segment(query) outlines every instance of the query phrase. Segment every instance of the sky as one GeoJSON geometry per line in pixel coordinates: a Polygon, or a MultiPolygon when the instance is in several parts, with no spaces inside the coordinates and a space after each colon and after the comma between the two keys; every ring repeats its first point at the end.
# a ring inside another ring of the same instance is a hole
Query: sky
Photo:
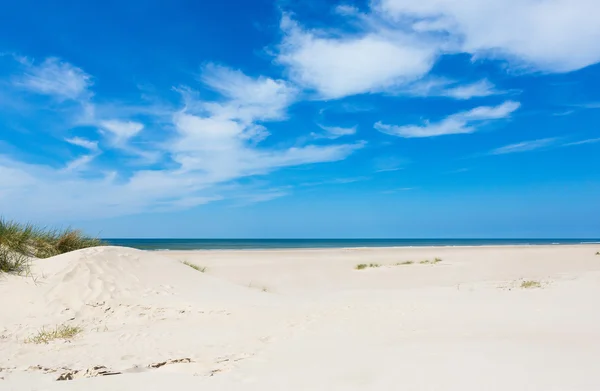
{"type": "Polygon", "coordinates": [[[75,226],[100,237],[225,238],[600,238],[600,3],[596,0],[415,0],[328,1],[320,0],[222,0],[26,1],[3,2],[0,17],[0,216],[52,227],[75,226]]]}

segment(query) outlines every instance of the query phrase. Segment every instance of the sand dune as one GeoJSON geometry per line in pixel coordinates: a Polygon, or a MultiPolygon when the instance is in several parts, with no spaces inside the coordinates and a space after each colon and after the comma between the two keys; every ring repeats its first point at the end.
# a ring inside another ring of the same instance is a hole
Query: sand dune
{"type": "Polygon", "coordinates": [[[600,296],[600,259],[594,246],[534,246],[524,247],[332,249],[322,250],[151,252],[115,247],[86,249],[42,260],[34,260],[30,277],[5,276],[0,279],[0,296],[4,302],[0,318],[0,390],[129,390],[133,389],[224,390],[592,390],[600,389],[597,358],[600,354],[600,318],[596,298],[600,296]],[[36,344],[30,339],[42,330],[53,330],[60,325],[80,329],[75,337],[36,344]],[[207,268],[205,274],[183,264],[182,260],[207,268]],[[354,269],[360,263],[380,265],[362,270],[354,269]],[[438,263],[420,263],[437,257],[443,260],[438,263]],[[535,282],[531,288],[522,288],[523,281],[535,282]]]}

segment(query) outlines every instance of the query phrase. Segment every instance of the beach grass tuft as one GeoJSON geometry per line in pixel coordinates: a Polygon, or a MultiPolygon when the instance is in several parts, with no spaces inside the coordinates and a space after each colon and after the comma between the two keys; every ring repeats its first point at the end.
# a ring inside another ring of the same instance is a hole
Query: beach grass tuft
{"type": "Polygon", "coordinates": [[[405,261],[396,263],[395,266],[410,265],[414,264],[414,261],[412,261],[408,260],[410,261],[405,261]]]}
{"type": "Polygon", "coordinates": [[[29,258],[22,254],[12,251],[5,247],[0,246],[0,274],[5,273],[10,273],[20,275],[27,274],[29,270],[29,258]]]}
{"type": "Polygon", "coordinates": [[[358,270],[363,270],[369,268],[376,268],[381,267],[381,265],[377,263],[371,263],[369,264],[360,264],[356,265],[355,269],[358,270]]]}
{"type": "Polygon", "coordinates": [[[524,289],[541,288],[542,286],[541,282],[533,280],[525,280],[524,282],[523,280],[520,286],[520,287],[524,289]]]}
{"type": "Polygon", "coordinates": [[[36,334],[24,341],[27,343],[40,344],[44,343],[45,345],[54,340],[60,339],[67,340],[71,339],[82,332],[84,330],[78,326],[60,325],[51,330],[47,330],[43,328],[36,333],[36,334]]]}
{"type": "Polygon", "coordinates": [[[433,260],[424,260],[419,262],[419,264],[436,264],[442,262],[442,259],[437,257],[433,260]]]}
{"type": "Polygon", "coordinates": [[[201,266],[196,265],[186,261],[181,262],[185,265],[190,267],[200,272],[204,273],[208,270],[207,267],[201,266]]]}
{"type": "Polygon", "coordinates": [[[30,257],[45,258],[84,248],[99,246],[104,244],[101,240],[84,235],[81,231],[72,229],[58,230],[43,229],[29,224],[22,224],[0,218],[0,272],[20,274],[27,271],[30,257]]]}
{"type": "Polygon", "coordinates": [[[600,256],[600,251],[598,253],[597,251],[595,255],[600,256]]]}

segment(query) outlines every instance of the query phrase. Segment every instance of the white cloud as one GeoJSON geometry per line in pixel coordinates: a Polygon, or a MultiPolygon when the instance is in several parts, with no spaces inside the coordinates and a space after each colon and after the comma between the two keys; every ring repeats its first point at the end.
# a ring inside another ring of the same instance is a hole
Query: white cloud
{"type": "Polygon", "coordinates": [[[444,135],[472,133],[476,131],[480,125],[488,121],[506,118],[521,106],[518,102],[511,101],[507,101],[502,104],[497,106],[480,106],[468,111],[457,113],[449,116],[437,123],[431,123],[428,121],[423,125],[405,125],[401,126],[389,125],[378,122],[374,125],[375,129],[381,132],[392,135],[407,138],[432,137],[444,135]]]}
{"type": "Polygon", "coordinates": [[[556,138],[543,138],[545,139],[540,139],[525,141],[500,147],[492,150],[488,154],[494,155],[498,155],[531,151],[539,149],[548,147],[554,145],[558,139],[556,138]]]}
{"type": "Polygon", "coordinates": [[[596,143],[600,142],[600,138],[593,138],[589,139],[581,140],[564,144],[563,146],[574,146],[587,144],[596,143]]]}
{"type": "Polygon", "coordinates": [[[94,151],[98,150],[98,142],[96,141],[91,141],[83,138],[77,137],[72,137],[74,138],[69,138],[65,139],[65,141],[71,144],[76,145],[89,150],[94,151]]]}
{"type": "Polygon", "coordinates": [[[441,95],[450,97],[461,100],[467,100],[476,97],[483,97],[498,94],[499,92],[495,90],[494,85],[487,80],[482,80],[471,84],[455,86],[448,89],[444,91],[442,91],[441,95]]]}
{"type": "Polygon", "coordinates": [[[100,127],[104,130],[109,132],[113,138],[116,144],[121,144],[125,142],[135,136],[144,129],[144,125],[140,123],[132,121],[110,120],[104,120],[99,123],[100,127]]]}
{"type": "MultiPolygon", "coordinates": [[[[467,53],[474,59],[499,59],[522,71],[565,72],[577,70],[600,61],[600,24],[596,21],[600,7],[597,0],[374,0],[366,14],[350,6],[339,6],[334,10],[353,26],[345,32],[343,26],[329,29],[313,30],[303,27],[286,15],[282,16],[281,27],[284,36],[275,59],[285,66],[294,81],[305,88],[316,91],[320,99],[335,99],[358,94],[379,92],[410,93],[416,83],[427,77],[433,66],[442,55],[467,53]]],[[[489,82],[481,81],[470,85],[420,91],[429,94],[457,99],[468,99],[497,93],[489,82]]]]}
{"type": "Polygon", "coordinates": [[[420,78],[430,70],[434,62],[436,48],[424,45],[408,36],[398,33],[391,34],[367,33],[355,36],[338,37],[321,32],[304,30],[288,17],[284,16],[281,23],[285,36],[276,61],[289,67],[292,79],[301,85],[317,91],[323,99],[334,99],[349,95],[382,91],[420,78]]]}
{"type": "Polygon", "coordinates": [[[410,21],[412,29],[421,35],[437,35],[453,42],[452,51],[469,53],[482,57],[498,57],[506,59],[518,65],[524,65],[548,72],[566,72],[576,70],[600,61],[600,25],[597,21],[599,6],[597,0],[507,0],[503,1],[491,0],[377,0],[375,3],[376,13],[399,26],[410,21]]]}
{"type": "Polygon", "coordinates": [[[15,80],[15,84],[18,86],[39,94],[48,95],[52,96],[60,100],[77,100],[84,97],[88,94],[88,89],[91,85],[91,77],[81,69],[67,62],[63,62],[57,58],[48,58],[39,65],[34,65],[24,60],[22,62],[27,66],[23,76],[15,80]]]}
{"type": "Polygon", "coordinates": [[[494,85],[489,80],[485,79],[480,80],[473,83],[463,85],[454,81],[438,78],[427,78],[407,85],[394,92],[400,94],[424,97],[431,97],[436,96],[443,97],[447,97],[459,100],[468,100],[474,98],[502,94],[503,92],[496,89],[494,85]]]}
{"type": "MultiPolygon", "coordinates": [[[[167,154],[172,160],[169,168],[134,169],[115,162],[108,172],[93,171],[90,162],[101,152],[95,142],[79,137],[66,138],[66,142],[86,148],[91,152],[66,163],[64,168],[58,169],[40,164],[26,164],[0,155],[0,177],[10,176],[9,180],[0,181],[0,209],[10,204],[12,212],[24,218],[42,218],[57,216],[72,218],[105,217],[142,212],[188,208],[222,199],[238,199],[244,187],[240,185],[233,190],[230,185],[245,177],[267,174],[284,167],[330,162],[341,160],[363,147],[363,142],[328,145],[315,145],[260,147],[259,142],[270,135],[264,122],[285,119],[287,106],[294,101],[296,91],[284,82],[263,77],[251,78],[239,72],[220,67],[211,69],[203,77],[203,81],[223,96],[218,101],[202,101],[188,95],[185,107],[171,113],[168,138],[153,146],[156,150],[139,149],[139,152],[167,154]]],[[[123,152],[133,151],[130,141],[144,129],[144,125],[137,122],[119,119],[98,120],[96,111],[91,109],[90,124],[97,124],[110,138],[106,148],[115,148],[123,152]]],[[[252,202],[264,201],[284,195],[281,191],[271,191],[251,188],[252,202]]]]}
{"type": "Polygon", "coordinates": [[[226,104],[214,102],[203,102],[203,108],[214,116],[249,122],[257,120],[273,120],[285,118],[286,109],[295,101],[298,90],[283,80],[276,80],[265,77],[251,78],[240,71],[213,64],[210,64],[203,69],[201,80],[205,85],[218,92],[227,99],[226,104]]]}
{"type": "Polygon", "coordinates": [[[348,127],[344,127],[326,126],[319,124],[317,125],[326,132],[322,133],[310,133],[315,138],[319,138],[336,139],[342,137],[356,134],[358,126],[348,127]]]}

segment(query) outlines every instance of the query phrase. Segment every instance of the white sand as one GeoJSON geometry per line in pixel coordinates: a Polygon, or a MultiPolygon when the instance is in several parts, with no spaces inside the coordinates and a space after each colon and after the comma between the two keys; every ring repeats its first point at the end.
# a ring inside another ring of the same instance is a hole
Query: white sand
{"type": "Polygon", "coordinates": [[[362,390],[559,391],[600,390],[600,256],[595,255],[599,245],[514,247],[335,249],[318,250],[150,252],[114,247],[84,250],[34,262],[33,277],[0,277],[0,390],[291,390],[362,390]],[[62,324],[81,326],[83,332],[70,341],[56,340],[44,345],[25,342],[42,328],[50,329],[62,324]],[[524,279],[540,281],[542,288],[524,289],[519,286],[524,279]],[[181,263],[182,259],[208,268],[204,274],[181,263]],[[383,267],[353,270],[358,263],[381,263],[383,267]],[[417,262],[438,257],[444,260],[436,265],[422,265],[417,262]],[[74,373],[75,380],[55,381],[63,373],[74,373]],[[181,359],[187,360],[152,368],[152,364],[181,359]],[[94,376],[104,371],[121,373],[113,376],[94,376]],[[418,261],[412,265],[391,266],[407,260],[418,261]]]}

